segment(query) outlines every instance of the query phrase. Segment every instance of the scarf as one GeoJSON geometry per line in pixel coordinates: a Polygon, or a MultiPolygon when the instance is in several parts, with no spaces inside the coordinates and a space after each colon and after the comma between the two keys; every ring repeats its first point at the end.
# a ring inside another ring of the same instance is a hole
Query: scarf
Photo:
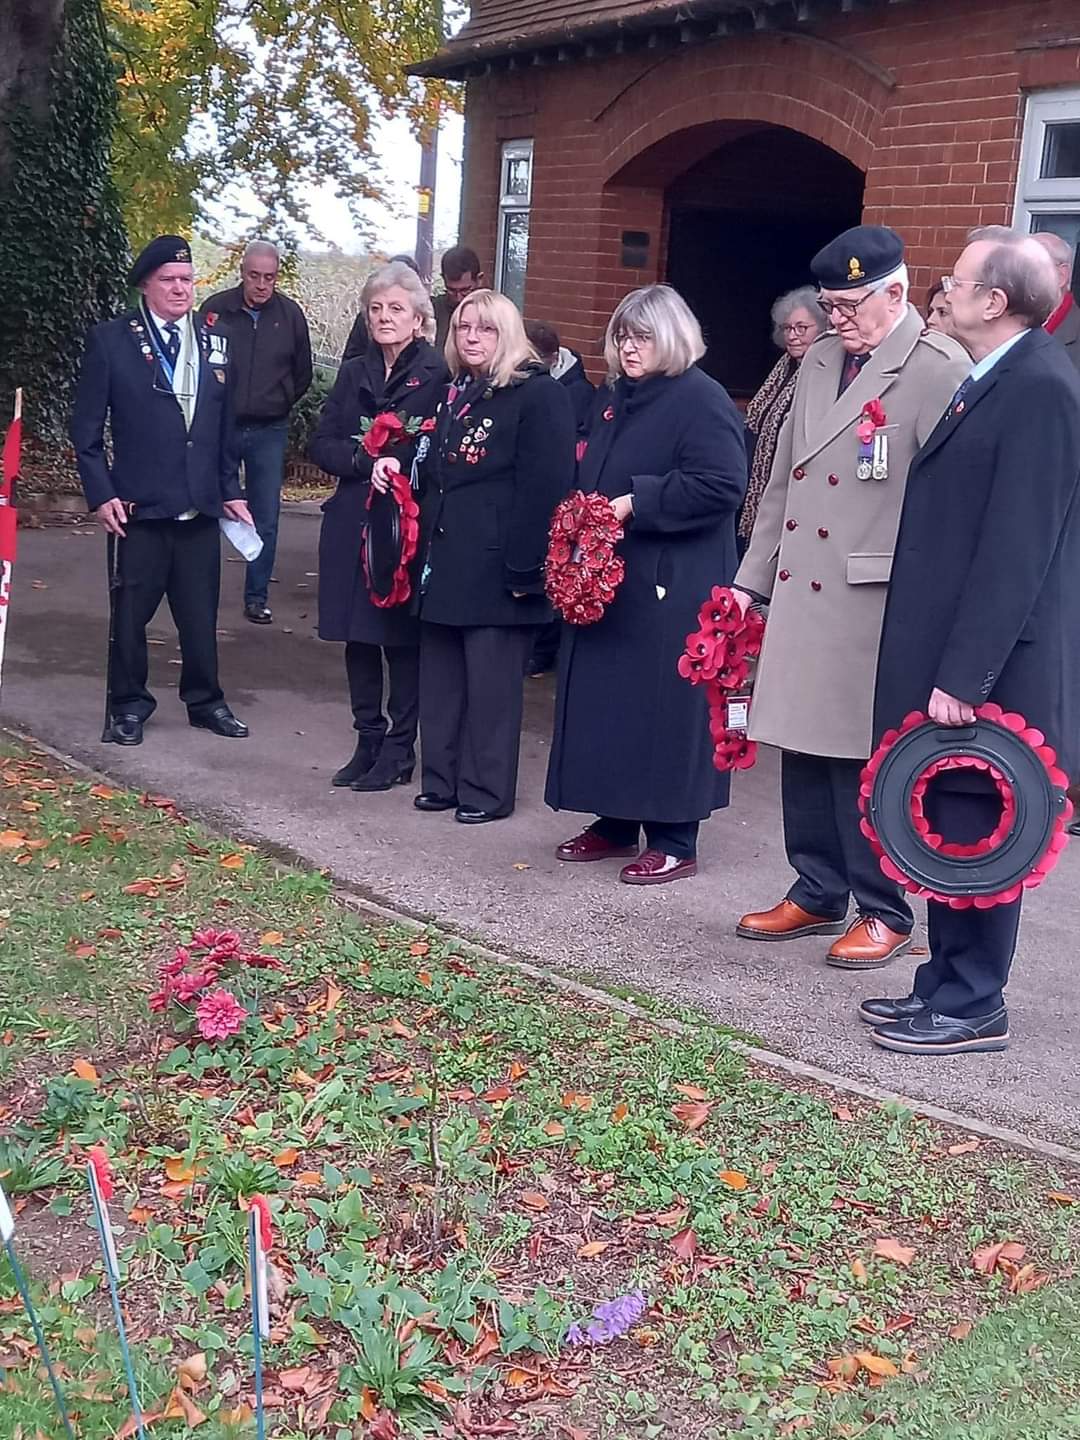
{"type": "Polygon", "coordinates": [[[777,447],[780,430],[792,404],[799,365],[785,353],[778,360],[747,408],[746,425],[755,438],[747,488],[737,527],[739,536],[748,540],[752,532],[760,500],[769,479],[777,447]]]}
{"type": "Polygon", "coordinates": [[[1074,303],[1074,298],[1071,292],[1067,291],[1058,306],[1046,321],[1044,327],[1047,332],[1053,334],[1063,322],[1073,307],[1074,303]]]}

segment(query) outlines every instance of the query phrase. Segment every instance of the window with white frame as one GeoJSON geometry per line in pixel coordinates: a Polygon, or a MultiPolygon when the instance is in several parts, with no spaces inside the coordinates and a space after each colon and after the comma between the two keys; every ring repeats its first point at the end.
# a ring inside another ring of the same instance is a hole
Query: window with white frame
{"type": "MultiPolygon", "coordinates": [[[[1080,249],[1080,89],[1072,88],[1029,95],[1026,103],[1023,141],[1015,211],[1015,225],[1032,232],[1053,231],[1080,249]]],[[[1080,295],[1080,265],[1079,261],[1074,271],[1074,290],[1080,295]]]]}
{"type": "Polygon", "coordinates": [[[523,309],[528,254],[533,158],[533,140],[526,139],[507,142],[502,146],[500,180],[499,221],[495,279],[496,287],[523,309]]]}

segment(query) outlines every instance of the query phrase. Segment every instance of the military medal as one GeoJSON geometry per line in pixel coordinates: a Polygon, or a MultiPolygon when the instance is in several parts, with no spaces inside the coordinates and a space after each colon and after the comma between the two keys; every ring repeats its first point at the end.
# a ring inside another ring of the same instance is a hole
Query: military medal
{"type": "Polygon", "coordinates": [[[874,455],[872,465],[872,478],[876,481],[882,481],[888,478],[888,439],[883,433],[879,432],[875,435],[874,444],[874,455]]]}
{"type": "Polygon", "coordinates": [[[859,443],[859,457],[856,469],[856,478],[862,481],[887,479],[888,474],[887,438],[881,433],[887,418],[879,398],[875,398],[863,406],[856,432],[859,443]]]}
{"type": "Polygon", "coordinates": [[[856,471],[856,478],[861,481],[868,481],[873,477],[872,447],[864,442],[860,446],[860,456],[856,471]]]}

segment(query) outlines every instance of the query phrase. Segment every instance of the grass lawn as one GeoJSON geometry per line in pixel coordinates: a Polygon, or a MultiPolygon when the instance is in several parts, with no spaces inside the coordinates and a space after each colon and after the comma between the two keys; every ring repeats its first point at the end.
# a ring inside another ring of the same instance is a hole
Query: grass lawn
{"type": "MultiPolygon", "coordinates": [[[[133,1433],[83,1176],[89,1146],[104,1145],[116,1175],[112,1214],[124,1276],[122,1293],[153,1437],[196,1431],[205,1440],[253,1435],[243,1244],[249,1197],[265,1195],[272,1211],[271,1338],[266,1357],[269,1434],[383,1440],[417,1434],[595,1440],[716,1440],[729,1436],[864,1440],[1048,1440],[1080,1434],[1080,1284],[1076,1279],[1080,1177],[921,1121],[898,1109],[790,1087],[750,1065],[707,1023],[683,1037],[480,961],[442,938],[364,922],[334,902],[324,876],[293,871],[185,821],[166,797],[135,796],[70,775],[43,756],[9,747],[0,758],[0,1174],[18,1212],[16,1246],[29,1270],[83,1440],[133,1433]],[[193,1008],[224,987],[246,1011],[226,1038],[201,1038],[193,1008]],[[156,992],[180,945],[172,987],[195,975],[189,1004],[156,992]],[[219,976],[197,988],[208,962],[219,976]]],[[[0,1437],[20,1440],[61,1434],[7,1269],[0,1275],[0,1437]]]]}

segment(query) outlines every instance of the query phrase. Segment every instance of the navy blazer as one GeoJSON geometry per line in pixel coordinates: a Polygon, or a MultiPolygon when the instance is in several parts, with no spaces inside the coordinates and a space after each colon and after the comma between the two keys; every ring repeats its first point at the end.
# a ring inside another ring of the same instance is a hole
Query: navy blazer
{"type": "Polygon", "coordinates": [[[192,508],[213,518],[223,515],[223,502],[241,498],[238,473],[240,457],[234,423],[227,342],[216,337],[212,348],[208,326],[195,320],[200,353],[196,407],[189,432],[178,401],[168,388],[159,362],[143,348],[151,344],[140,310],[95,326],[89,333],[69,429],[88,506],[91,510],[116,497],[132,505],[138,519],[173,518],[192,508]],[[107,418],[111,425],[112,459],[105,454],[104,437],[107,418]]]}
{"type": "Polygon", "coordinates": [[[900,724],[908,712],[925,710],[934,687],[975,706],[991,701],[1025,716],[1058,751],[1063,768],[1075,774],[1080,763],[1080,417],[1080,379],[1057,340],[1040,329],[1028,332],[964,397],[962,408],[950,407],[914,459],[909,472],[884,619],[875,698],[875,736],[900,724]]]}

